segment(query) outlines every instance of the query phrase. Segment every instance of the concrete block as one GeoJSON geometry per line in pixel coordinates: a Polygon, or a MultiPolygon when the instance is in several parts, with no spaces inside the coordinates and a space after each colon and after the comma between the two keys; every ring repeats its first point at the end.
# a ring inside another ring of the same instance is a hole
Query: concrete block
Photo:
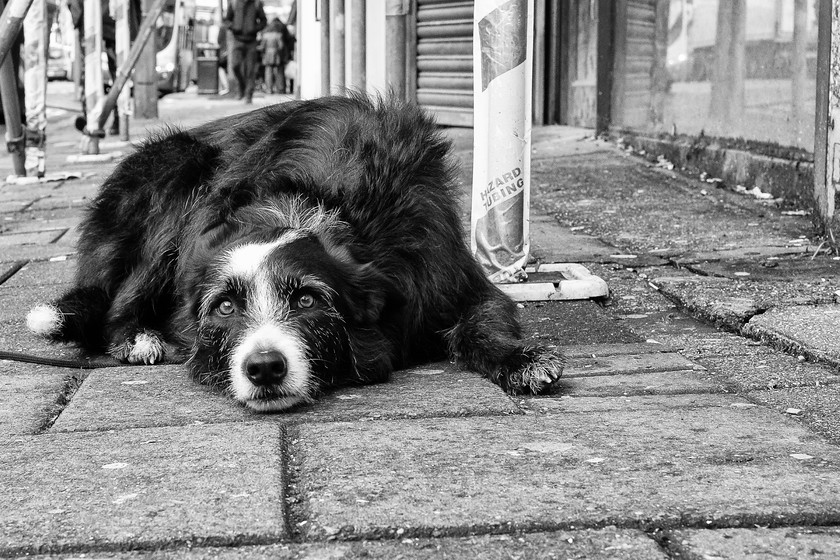
{"type": "Polygon", "coordinates": [[[226,544],[258,539],[279,539],[287,537],[282,491],[284,480],[280,457],[280,427],[274,424],[216,424],[212,425],[105,432],[19,436],[0,446],[0,491],[5,498],[0,515],[0,539],[6,555],[95,549],[118,550],[137,545],[148,548],[158,543],[226,544]]]}
{"type": "Polygon", "coordinates": [[[404,418],[521,414],[519,408],[495,385],[473,373],[462,371],[447,363],[439,363],[394,373],[391,382],[375,385],[343,388],[326,395],[311,405],[301,406],[290,411],[271,415],[255,414],[221,394],[190,379],[182,366],[135,366],[93,370],[52,428],[53,431],[81,431],[239,421],[246,419],[294,423],[314,421],[369,420],[404,418]]]}
{"type": "Polygon", "coordinates": [[[757,560],[762,558],[777,560],[800,560],[804,558],[840,558],[840,530],[829,527],[783,527],[781,528],[757,528],[749,529],[731,528],[712,530],[680,530],[669,532],[670,549],[684,558],[725,558],[729,560],[757,560]]]}
{"type": "Polygon", "coordinates": [[[782,518],[787,524],[817,518],[840,507],[840,478],[836,477],[840,450],[813,435],[796,422],[761,407],[713,407],[564,415],[560,423],[555,416],[520,416],[301,425],[293,436],[292,466],[300,502],[292,512],[306,538],[394,537],[400,529],[403,537],[461,534],[479,528],[484,531],[514,526],[533,531],[545,527],[587,526],[616,523],[626,527],[743,522],[769,523],[782,518]],[[807,461],[791,456],[800,454],[813,457],[807,461]]]}
{"type": "Polygon", "coordinates": [[[522,283],[501,284],[497,286],[514,301],[541,301],[556,300],[560,301],[573,300],[583,300],[595,298],[603,298],[609,296],[609,288],[604,280],[594,275],[584,266],[574,263],[552,263],[540,265],[538,273],[533,267],[525,267],[529,275],[529,281],[522,283]]]}

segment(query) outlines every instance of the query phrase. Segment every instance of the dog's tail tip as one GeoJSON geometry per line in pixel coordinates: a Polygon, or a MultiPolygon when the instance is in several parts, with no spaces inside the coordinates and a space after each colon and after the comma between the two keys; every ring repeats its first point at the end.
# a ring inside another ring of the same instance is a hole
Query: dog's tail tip
{"type": "Polygon", "coordinates": [[[27,327],[34,333],[46,337],[52,337],[61,332],[64,322],[64,316],[58,307],[48,304],[42,304],[32,308],[27,315],[26,320],[27,327]]]}

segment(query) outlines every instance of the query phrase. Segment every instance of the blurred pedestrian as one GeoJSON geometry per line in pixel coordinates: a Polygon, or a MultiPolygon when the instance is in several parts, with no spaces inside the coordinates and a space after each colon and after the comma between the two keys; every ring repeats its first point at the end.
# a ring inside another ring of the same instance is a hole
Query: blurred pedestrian
{"type": "Polygon", "coordinates": [[[266,92],[270,94],[274,92],[275,88],[281,93],[286,93],[284,70],[288,57],[282,31],[283,23],[275,17],[262,34],[260,42],[260,50],[262,54],[262,63],[265,68],[265,77],[264,77],[266,92]]]}
{"type": "Polygon", "coordinates": [[[225,20],[233,35],[234,42],[231,54],[231,60],[233,67],[233,72],[239,87],[238,92],[238,99],[244,98],[246,103],[251,103],[254,91],[256,75],[259,61],[257,36],[266,26],[266,17],[261,0],[233,0],[229,3],[225,20]]]}

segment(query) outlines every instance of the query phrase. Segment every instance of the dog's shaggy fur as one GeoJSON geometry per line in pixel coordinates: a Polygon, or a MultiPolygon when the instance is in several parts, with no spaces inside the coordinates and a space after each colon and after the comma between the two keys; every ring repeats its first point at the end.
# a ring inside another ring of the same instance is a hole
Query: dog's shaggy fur
{"type": "Polygon", "coordinates": [[[448,157],[449,145],[419,108],[393,101],[371,101],[359,95],[289,103],[222,120],[185,132],[173,131],[148,142],[121,163],[103,185],[82,225],[76,286],[53,303],[30,311],[29,328],[56,341],[71,341],[131,363],[152,363],[182,354],[197,380],[226,388],[235,399],[257,410],[279,410],[310,399],[331,385],[385,381],[394,369],[450,355],[465,367],[479,372],[512,393],[545,391],[559,376],[563,365],[558,354],[522,343],[515,305],[487,280],[465,245],[454,189],[456,175],[448,157]]]}

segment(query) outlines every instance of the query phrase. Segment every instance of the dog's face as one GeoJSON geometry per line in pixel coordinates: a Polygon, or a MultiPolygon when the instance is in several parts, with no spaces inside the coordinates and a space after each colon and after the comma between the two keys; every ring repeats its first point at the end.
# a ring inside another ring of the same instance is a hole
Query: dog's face
{"type": "Polygon", "coordinates": [[[377,286],[358,270],[330,254],[317,236],[305,230],[279,228],[242,236],[217,249],[203,268],[194,306],[195,338],[189,365],[195,376],[203,381],[224,387],[236,400],[257,411],[277,411],[311,400],[325,387],[352,381],[360,376],[354,356],[354,331],[374,328],[382,302],[377,286]]]}

